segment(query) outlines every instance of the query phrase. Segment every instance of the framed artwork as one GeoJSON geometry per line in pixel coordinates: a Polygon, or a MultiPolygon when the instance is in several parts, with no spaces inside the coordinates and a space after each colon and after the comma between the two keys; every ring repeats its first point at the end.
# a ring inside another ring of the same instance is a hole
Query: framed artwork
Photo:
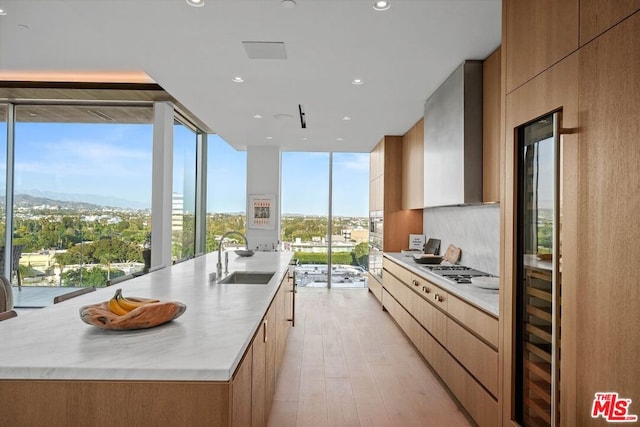
{"type": "Polygon", "coordinates": [[[265,195],[249,195],[248,229],[275,229],[276,214],[275,195],[271,194],[267,194],[265,195]]]}

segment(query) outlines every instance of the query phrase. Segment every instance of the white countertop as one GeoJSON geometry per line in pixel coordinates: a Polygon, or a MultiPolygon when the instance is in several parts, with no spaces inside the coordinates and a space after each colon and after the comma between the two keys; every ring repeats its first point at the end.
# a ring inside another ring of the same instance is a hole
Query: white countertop
{"type": "Polygon", "coordinates": [[[28,379],[214,381],[225,381],[231,378],[270,304],[289,265],[293,253],[259,252],[248,258],[237,257],[233,252],[229,252],[229,271],[276,271],[268,285],[217,284],[208,280],[208,274],[216,270],[217,256],[215,252],[106,288],[68,300],[62,303],[0,322],[0,379],[28,379]],[[122,288],[125,296],[149,297],[167,301],[174,300],[186,304],[187,308],[183,315],[171,322],[149,329],[126,331],[104,330],[84,323],[79,317],[79,307],[111,299],[117,288],[122,288]]]}
{"type": "Polygon", "coordinates": [[[397,262],[401,263],[405,268],[429,281],[455,296],[460,298],[488,313],[496,317],[499,317],[499,290],[483,289],[470,284],[457,284],[443,278],[425,269],[422,269],[412,258],[399,253],[395,253],[385,252],[384,255],[397,262]]]}

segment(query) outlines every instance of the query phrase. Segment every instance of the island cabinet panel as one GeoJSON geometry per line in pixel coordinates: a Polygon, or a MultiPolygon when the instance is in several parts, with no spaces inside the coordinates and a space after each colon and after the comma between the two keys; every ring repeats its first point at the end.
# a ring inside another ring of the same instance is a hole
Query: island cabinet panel
{"type": "Polygon", "coordinates": [[[253,358],[252,347],[250,347],[246,353],[243,359],[238,367],[231,383],[231,427],[243,427],[251,425],[252,417],[252,382],[253,384],[252,372],[253,358]]]}
{"type": "Polygon", "coordinates": [[[497,339],[494,335],[498,327],[496,319],[452,295],[424,278],[385,257],[383,276],[382,303],[385,308],[471,416],[481,426],[499,426],[498,385],[498,354],[496,346],[487,341],[497,339]],[[481,324],[476,327],[473,323],[477,321],[481,324]]]}
{"type": "Polygon", "coordinates": [[[251,426],[254,427],[264,426],[266,424],[267,402],[267,385],[268,381],[267,374],[267,357],[266,340],[269,320],[267,316],[254,338],[251,348],[252,360],[251,383],[251,426]]]}
{"type": "MultiPolygon", "coordinates": [[[[171,382],[105,381],[48,381],[32,380],[28,381],[0,380],[0,426],[78,426],[111,427],[115,425],[144,426],[187,426],[206,425],[225,426],[230,425],[230,389],[228,383],[197,382],[171,382]]],[[[246,371],[243,385],[247,388],[246,371]]]]}
{"type": "Polygon", "coordinates": [[[292,275],[286,274],[258,330],[253,338],[252,343],[235,375],[232,383],[233,397],[232,414],[235,421],[237,412],[239,418],[244,422],[247,415],[245,405],[247,404],[246,397],[247,392],[244,365],[250,365],[249,402],[250,424],[232,424],[237,425],[258,427],[267,425],[276,385],[278,370],[281,364],[289,328],[291,324],[286,300],[293,297],[292,292],[294,280],[292,275]],[[239,387],[238,396],[240,407],[236,412],[236,391],[239,387]],[[238,380],[239,385],[235,386],[238,380]]]}
{"type": "Polygon", "coordinates": [[[510,93],[516,88],[578,49],[579,5],[579,0],[539,0],[535,1],[507,0],[503,2],[503,36],[502,55],[505,55],[506,65],[506,93],[510,93]]]}
{"type": "Polygon", "coordinates": [[[259,406],[263,401],[265,407],[264,416],[262,423],[256,425],[266,425],[269,416],[276,385],[278,371],[282,358],[280,347],[284,348],[284,344],[286,339],[286,332],[280,325],[284,324],[284,300],[283,298],[285,289],[281,288],[273,302],[272,307],[267,313],[263,326],[263,335],[254,339],[255,341],[259,338],[263,340],[264,352],[264,393],[261,398],[264,400],[255,403],[259,406]]]}
{"type": "Polygon", "coordinates": [[[582,46],[616,24],[640,9],[640,0],[618,0],[614,1],[606,0],[580,0],[580,45],[582,46]]]}

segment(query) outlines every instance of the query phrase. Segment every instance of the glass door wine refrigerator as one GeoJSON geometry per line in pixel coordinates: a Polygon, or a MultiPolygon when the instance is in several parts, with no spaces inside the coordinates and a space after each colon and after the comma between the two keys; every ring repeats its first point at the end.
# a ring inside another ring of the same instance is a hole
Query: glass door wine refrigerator
{"type": "Polygon", "coordinates": [[[516,320],[515,360],[516,370],[516,418],[524,426],[556,426],[559,419],[559,371],[561,351],[561,285],[560,262],[561,258],[560,237],[561,214],[560,185],[560,148],[558,131],[560,116],[559,112],[541,118],[519,128],[517,132],[518,149],[517,164],[517,193],[516,320]]]}

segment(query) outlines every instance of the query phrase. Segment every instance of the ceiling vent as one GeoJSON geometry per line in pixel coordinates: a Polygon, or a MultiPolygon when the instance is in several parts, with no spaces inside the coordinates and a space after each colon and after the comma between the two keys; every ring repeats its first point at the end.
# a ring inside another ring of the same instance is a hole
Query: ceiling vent
{"type": "Polygon", "coordinates": [[[249,41],[242,41],[243,45],[248,55],[249,59],[287,59],[284,42],[271,42],[249,41]]]}

